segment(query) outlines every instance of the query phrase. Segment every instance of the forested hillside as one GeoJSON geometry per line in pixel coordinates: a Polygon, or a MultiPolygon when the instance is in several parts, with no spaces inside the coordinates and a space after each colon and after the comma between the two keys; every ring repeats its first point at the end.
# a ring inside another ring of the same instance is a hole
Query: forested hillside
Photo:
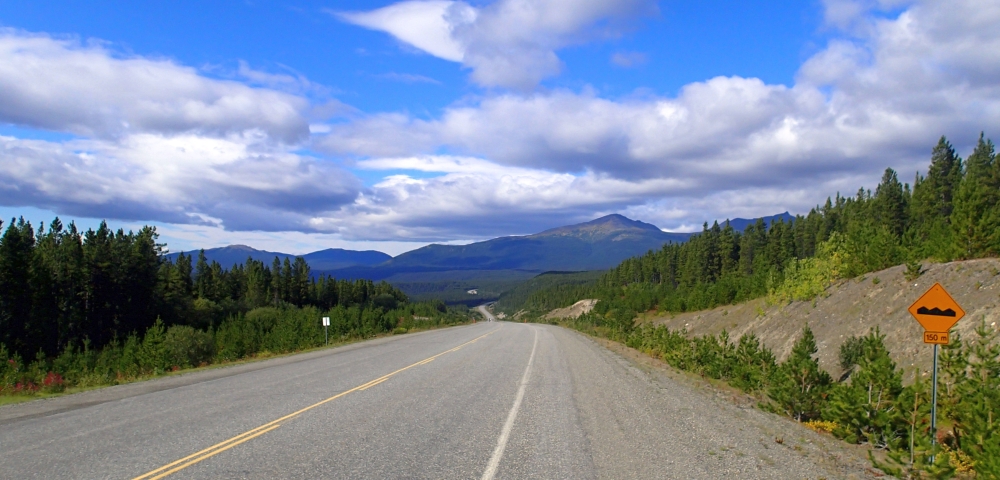
{"type": "Polygon", "coordinates": [[[22,218],[9,224],[0,241],[0,377],[0,392],[28,391],[41,385],[48,370],[72,383],[89,374],[96,383],[224,359],[234,359],[264,351],[276,353],[321,345],[324,339],[320,316],[331,316],[330,333],[333,339],[360,338],[413,326],[464,321],[465,315],[448,313],[442,302],[411,303],[403,293],[384,282],[338,280],[325,276],[313,277],[303,258],[276,260],[269,266],[252,258],[228,270],[200,255],[197,259],[181,254],[173,261],[163,255],[165,245],[158,244],[155,228],[145,227],[138,232],[113,231],[103,222],[98,229],[81,232],[72,224],[65,226],[57,219],[37,230],[22,218]]]}
{"type": "Polygon", "coordinates": [[[874,192],[860,189],[853,198],[836,196],[806,215],[766,228],[758,222],[737,233],[728,225],[707,227],[685,244],[664,246],[661,250],[625,261],[585,289],[550,289],[564,307],[583,297],[600,299],[593,311],[565,323],[581,331],[618,340],[681,369],[719,379],[754,396],[760,405],[851,442],[866,444],[882,454],[873,455],[873,464],[899,478],[950,478],[954,476],[992,478],[1000,476],[1000,356],[999,330],[978,318],[973,335],[954,334],[942,351],[937,431],[930,431],[930,386],[925,372],[899,369],[886,346],[886,336],[876,328],[861,336],[845,328],[839,354],[840,368],[846,372],[838,381],[819,366],[814,334],[807,325],[785,361],[781,363],[753,331],[732,339],[727,332],[697,336],[663,326],[635,325],[636,313],[654,309],[664,312],[694,311],[765,296],[771,306],[816,298],[836,281],[905,263],[904,277],[910,282],[924,274],[922,262],[994,257],[1000,254],[1000,167],[992,143],[981,136],[976,148],[964,162],[943,137],[933,150],[928,175],[917,175],[912,188],[888,168],[874,192]]]}
{"type": "MultiPolygon", "coordinates": [[[[943,136],[934,148],[927,175],[917,174],[912,185],[901,182],[896,171],[887,169],[875,191],[861,189],[851,198],[838,194],[819,206],[787,223],[778,220],[769,227],[759,220],[740,233],[727,224],[705,225],[703,231],[682,244],[669,244],[654,252],[626,260],[586,289],[541,290],[535,297],[563,308],[583,298],[601,298],[597,312],[619,311],[624,318],[649,309],[677,312],[705,309],[773,294],[789,298],[806,297],[824,289],[832,281],[908,262],[916,274],[923,259],[946,261],[1000,255],[1000,167],[991,141],[981,136],[975,150],[963,161],[943,136]]],[[[530,300],[523,308],[533,308],[530,300]]]]}

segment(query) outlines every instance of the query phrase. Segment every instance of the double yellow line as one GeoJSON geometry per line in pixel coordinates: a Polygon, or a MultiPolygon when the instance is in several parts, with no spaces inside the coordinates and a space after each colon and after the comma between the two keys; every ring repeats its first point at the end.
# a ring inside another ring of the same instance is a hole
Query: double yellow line
{"type": "Polygon", "coordinates": [[[306,407],[224,441],[134,478],[133,480],[155,480],[163,478],[229,449],[269,432],[279,427],[280,423],[327,403],[354,392],[362,391],[379,384],[395,375],[412,368],[430,363],[437,358],[460,349],[496,332],[496,329],[470,341],[448,350],[400,369],[306,407]]]}

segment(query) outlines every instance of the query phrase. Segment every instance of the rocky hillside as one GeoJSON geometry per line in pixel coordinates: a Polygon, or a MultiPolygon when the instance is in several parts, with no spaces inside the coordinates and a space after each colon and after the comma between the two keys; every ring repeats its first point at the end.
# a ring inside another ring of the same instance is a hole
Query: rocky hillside
{"type": "Polygon", "coordinates": [[[941,264],[924,264],[925,272],[913,282],[904,278],[905,266],[898,266],[839,283],[829,288],[824,296],[808,302],[794,302],[785,306],[769,305],[763,298],[738,305],[721,307],[712,310],[646,318],[645,322],[665,325],[673,329],[685,328],[693,335],[716,334],[726,329],[733,340],[748,332],[756,333],[780,360],[786,357],[806,324],[812,328],[816,337],[822,367],[833,374],[842,374],[838,359],[839,347],[848,336],[866,334],[871,327],[878,327],[886,336],[886,344],[899,367],[906,369],[909,379],[914,368],[929,372],[932,357],[931,346],[922,343],[922,327],[907,313],[907,308],[936,282],[940,282],[966,312],[966,316],[951,330],[969,339],[982,321],[995,330],[1000,326],[1000,262],[994,258],[941,264]]]}

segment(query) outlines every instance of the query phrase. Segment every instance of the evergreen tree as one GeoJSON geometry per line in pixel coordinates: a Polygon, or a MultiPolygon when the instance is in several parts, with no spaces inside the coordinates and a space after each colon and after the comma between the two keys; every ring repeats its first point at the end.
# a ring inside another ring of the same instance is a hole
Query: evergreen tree
{"type": "Polygon", "coordinates": [[[926,179],[918,173],[915,180],[912,200],[909,211],[910,223],[907,242],[914,251],[916,258],[932,257],[942,260],[949,260],[953,254],[953,232],[950,226],[952,213],[954,206],[954,196],[962,178],[962,160],[956,154],[952,145],[942,136],[932,152],[931,160],[926,179]]]}
{"type": "Polygon", "coordinates": [[[997,342],[998,334],[996,330],[986,325],[985,319],[976,330],[976,339],[965,346],[964,356],[969,359],[967,373],[960,378],[957,385],[958,401],[950,410],[950,416],[954,422],[954,432],[960,448],[970,456],[975,463],[976,472],[985,478],[1000,478],[1000,346],[997,342]]]}
{"type": "Polygon", "coordinates": [[[16,222],[12,219],[0,241],[0,344],[6,345],[13,351],[25,358],[33,358],[35,351],[26,336],[25,327],[31,315],[32,295],[30,288],[31,267],[33,262],[34,232],[29,222],[25,222],[23,217],[16,222]]]}
{"type": "Polygon", "coordinates": [[[775,382],[771,385],[768,394],[785,413],[799,421],[811,420],[819,417],[824,398],[831,382],[830,376],[819,367],[818,361],[814,356],[818,350],[815,343],[815,337],[807,325],[803,330],[802,336],[795,345],[788,359],[780,365],[775,382]]]}
{"type": "Polygon", "coordinates": [[[828,403],[824,409],[823,415],[825,419],[837,422],[838,428],[834,433],[853,443],[864,441],[878,448],[895,447],[901,436],[898,423],[898,411],[895,401],[902,390],[902,374],[897,371],[884,344],[885,335],[874,329],[865,337],[861,339],[861,354],[857,360],[858,370],[850,376],[849,382],[836,385],[831,391],[828,403]]]}
{"type": "Polygon", "coordinates": [[[952,224],[955,235],[960,258],[975,258],[1000,253],[994,246],[1000,227],[1000,215],[994,215],[1000,203],[1000,177],[995,174],[996,163],[994,144],[981,134],[977,146],[966,162],[965,174],[955,196],[952,224]]]}
{"type": "Polygon", "coordinates": [[[875,199],[876,214],[875,220],[878,224],[885,225],[894,236],[899,237],[903,234],[906,223],[906,205],[903,185],[899,182],[897,174],[893,169],[887,168],[883,175],[882,179],[876,190],[875,199]]]}
{"type": "Polygon", "coordinates": [[[939,445],[932,445],[930,428],[931,400],[930,386],[915,370],[913,383],[902,390],[896,401],[899,410],[897,416],[906,436],[902,443],[905,447],[888,451],[885,461],[880,460],[869,452],[869,457],[875,467],[897,478],[949,478],[955,473],[955,469],[950,463],[950,456],[945,453],[939,445]]]}
{"type": "Polygon", "coordinates": [[[205,254],[204,249],[199,251],[197,262],[195,265],[194,287],[196,293],[199,298],[208,298],[209,288],[209,283],[210,267],[205,254]]]}

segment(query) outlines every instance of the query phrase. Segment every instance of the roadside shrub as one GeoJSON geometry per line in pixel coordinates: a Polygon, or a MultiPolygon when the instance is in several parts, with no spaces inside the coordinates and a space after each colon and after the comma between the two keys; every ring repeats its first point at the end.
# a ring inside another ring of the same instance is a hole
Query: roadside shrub
{"type": "Polygon", "coordinates": [[[844,342],[840,347],[839,352],[839,357],[840,367],[845,371],[851,370],[855,366],[856,366],[863,353],[864,341],[859,337],[851,335],[844,342]]]}
{"type": "Polygon", "coordinates": [[[164,346],[169,366],[190,367],[210,362],[214,355],[215,346],[212,333],[200,330],[184,325],[175,325],[166,330],[164,341],[164,346]]]}
{"type": "Polygon", "coordinates": [[[877,448],[896,447],[906,433],[895,401],[902,391],[902,378],[884,345],[885,336],[876,328],[860,340],[861,352],[857,359],[858,369],[851,377],[848,383],[837,384],[831,390],[823,415],[826,420],[836,422],[839,426],[833,434],[852,443],[866,442],[877,448]]]}
{"type": "Polygon", "coordinates": [[[906,270],[904,274],[905,279],[909,281],[913,281],[922,275],[923,271],[920,263],[914,260],[906,262],[906,270]]]}
{"type": "Polygon", "coordinates": [[[818,360],[814,356],[818,351],[812,331],[806,326],[801,337],[794,347],[788,359],[780,365],[774,381],[767,392],[780,410],[800,422],[818,418],[825,397],[831,382],[829,374],[819,368],[818,360]]]}
{"type": "Polygon", "coordinates": [[[164,343],[165,337],[165,330],[162,321],[158,320],[148,329],[138,349],[135,360],[140,374],[156,374],[164,372],[169,366],[169,362],[166,347],[164,343]]]}

